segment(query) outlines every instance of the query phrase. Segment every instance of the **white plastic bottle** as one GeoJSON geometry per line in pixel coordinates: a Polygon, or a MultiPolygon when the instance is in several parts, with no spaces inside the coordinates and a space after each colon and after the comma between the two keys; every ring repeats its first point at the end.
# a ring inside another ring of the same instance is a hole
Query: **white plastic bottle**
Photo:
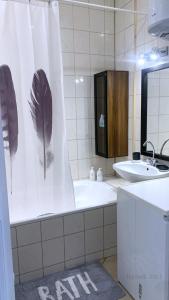
{"type": "Polygon", "coordinates": [[[94,167],[91,167],[89,177],[91,181],[95,181],[96,177],[95,171],[94,167]]]}
{"type": "Polygon", "coordinates": [[[102,168],[99,168],[97,172],[97,181],[102,182],[103,180],[103,173],[102,168]]]}

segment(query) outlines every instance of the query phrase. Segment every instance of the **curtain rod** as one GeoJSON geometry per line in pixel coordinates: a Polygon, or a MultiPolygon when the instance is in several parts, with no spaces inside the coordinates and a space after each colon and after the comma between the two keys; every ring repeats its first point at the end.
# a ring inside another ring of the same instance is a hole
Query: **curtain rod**
{"type": "MultiPolygon", "coordinates": [[[[36,0],[38,1],[51,3],[56,1],[60,3],[70,3],[81,6],[86,6],[95,8],[100,9],[109,10],[117,12],[121,12],[128,13],[144,15],[145,15],[146,17],[147,13],[142,11],[132,10],[127,9],[119,8],[108,6],[101,5],[87,2],[85,2],[77,0],[36,0]]],[[[30,0],[19,0],[18,1],[23,2],[25,1],[30,3],[32,1],[30,0]]],[[[18,0],[4,0],[5,1],[16,1],[18,0]]]]}
{"type": "MultiPolygon", "coordinates": [[[[82,5],[91,7],[95,7],[97,8],[110,10],[120,12],[131,13],[136,14],[147,15],[147,13],[142,11],[132,10],[127,9],[119,8],[108,6],[101,5],[97,4],[91,3],[75,0],[53,0],[55,1],[59,1],[61,3],[65,3],[63,2],[67,3],[65,2],[72,3],[78,5],[82,5]]],[[[52,0],[48,0],[50,1],[52,0]]]]}

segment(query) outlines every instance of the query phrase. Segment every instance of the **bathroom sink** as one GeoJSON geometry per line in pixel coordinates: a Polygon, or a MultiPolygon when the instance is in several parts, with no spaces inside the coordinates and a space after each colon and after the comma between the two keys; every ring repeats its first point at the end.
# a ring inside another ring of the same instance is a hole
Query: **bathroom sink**
{"type": "Polygon", "coordinates": [[[131,182],[136,182],[148,180],[161,178],[169,176],[169,171],[161,171],[155,167],[145,162],[141,161],[124,161],[126,162],[121,162],[113,164],[113,169],[123,178],[131,182]]]}

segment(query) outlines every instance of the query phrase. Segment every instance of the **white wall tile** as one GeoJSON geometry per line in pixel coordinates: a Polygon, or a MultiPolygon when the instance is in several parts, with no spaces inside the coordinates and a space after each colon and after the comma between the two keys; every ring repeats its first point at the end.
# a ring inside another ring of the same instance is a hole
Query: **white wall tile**
{"type": "Polygon", "coordinates": [[[101,208],[99,209],[98,209],[87,211],[85,213],[85,229],[89,229],[97,227],[103,226],[103,209],[101,208]]]}
{"type": "Polygon", "coordinates": [[[110,34],[114,34],[114,13],[113,13],[109,11],[105,11],[105,33],[110,34]]]}
{"type": "Polygon", "coordinates": [[[160,98],[160,102],[159,113],[162,114],[168,114],[169,116],[169,97],[162,97],[160,98]]]}
{"type": "Polygon", "coordinates": [[[90,18],[90,30],[94,32],[99,32],[104,33],[104,11],[92,9],[89,10],[90,18]]]}
{"type": "Polygon", "coordinates": [[[73,9],[74,28],[78,30],[84,30],[88,31],[89,29],[89,13],[88,8],[81,7],[77,6],[74,6],[73,9]]]}
{"type": "Polygon", "coordinates": [[[60,238],[54,239],[46,241],[45,240],[42,244],[43,250],[43,263],[45,267],[51,266],[62,262],[64,261],[64,238],[62,237],[60,238]]]}
{"type": "Polygon", "coordinates": [[[76,83],[76,97],[80,98],[85,97],[89,98],[90,97],[91,89],[91,77],[87,76],[77,76],[79,77],[75,77],[80,80],[78,81],[80,82],[76,83]]]}
{"type": "Polygon", "coordinates": [[[74,75],[75,73],[75,65],[74,54],[72,53],[63,53],[62,55],[63,61],[64,75],[74,75]]]}
{"type": "Polygon", "coordinates": [[[18,250],[17,249],[13,249],[12,251],[13,261],[13,267],[15,275],[19,274],[19,267],[18,254],[18,250]]]}
{"type": "Polygon", "coordinates": [[[86,263],[88,263],[100,260],[102,257],[103,259],[103,251],[100,251],[98,252],[86,255],[86,263]]]}
{"type": "Polygon", "coordinates": [[[44,274],[45,276],[48,275],[58,272],[64,271],[64,263],[61,263],[47,267],[44,268],[44,274]]]}
{"type": "Polygon", "coordinates": [[[80,119],[91,118],[93,113],[91,110],[92,110],[92,107],[90,107],[94,104],[92,103],[91,105],[91,99],[89,98],[77,98],[76,104],[77,106],[77,119],[80,119]]]}
{"type": "Polygon", "coordinates": [[[113,56],[114,54],[114,35],[107,35],[106,33],[105,38],[105,54],[108,55],[113,56]]]}
{"type": "Polygon", "coordinates": [[[76,160],[74,161],[70,161],[70,165],[72,178],[73,180],[77,180],[78,178],[79,173],[78,172],[78,161],[76,160]]]}
{"type": "Polygon", "coordinates": [[[56,218],[50,218],[41,222],[42,239],[45,240],[46,240],[62,236],[63,234],[63,219],[60,217],[56,218]]]}
{"type": "Polygon", "coordinates": [[[149,97],[148,100],[148,109],[147,114],[150,115],[158,115],[159,111],[159,99],[158,97],[152,98],[149,97]]]}
{"type": "Polygon", "coordinates": [[[89,159],[81,159],[83,160],[78,160],[78,166],[79,174],[79,178],[83,178],[81,179],[89,177],[89,172],[91,165],[91,160],[89,159]]]}
{"type": "Polygon", "coordinates": [[[31,280],[35,280],[43,277],[43,270],[41,269],[39,270],[38,270],[24,274],[23,273],[20,277],[20,282],[22,283],[27,282],[31,280]]]}
{"type": "Polygon", "coordinates": [[[108,225],[104,227],[104,248],[107,249],[114,247],[117,245],[117,228],[116,224],[111,224],[113,225],[108,225]]]}
{"type": "Polygon", "coordinates": [[[23,273],[29,272],[40,269],[42,269],[42,248],[41,243],[36,243],[38,244],[34,244],[25,246],[18,248],[19,261],[19,265],[20,273],[25,274],[23,273]]]}
{"type": "Polygon", "coordinates": [[[80,139],[90,139],[92,137],[91,134],[91,120],[89,119],[78,119],[77,122],[77,138],[80,139]]]}
{"type": "Polygon", "coordinates": [[[89,0],[88,2],[99,5],[104,5],[105,1],[103,0],[89,0]]]}
{"type": "Polygon", "coordinates": [[[81,233],[78,233],[66,236],[65,239],[65,259],[68,260],[69,260],[80,257],[84,255],[84,232],[79,232],[81,233]]]}
{"type": "Polygon", "coordinates": [[[65,98],[65,103],[66,115],[66,119],[76,119],[76,103],[74,98],[65,98]]]}
{"type": "Polygon", "coordinates": [[[22,246],[33,243],[37,243],[37,242],[41,241],[41,235],[40,226],[40,222],[36,222],[34,223],[22,225],[17,227],[17,234],[18,246],[22,246]]]}
{"type": "Polygon", "coordinates": [[[105,41],[105,35],[102,33],[97,33],[91,32],[90,35],[90,48],[91,54],[93,54],[104,55],[105,41]]]}
{"type": "Polygon", "coordinates": [[[66,120],[67,137],[68,140],[72,140],[76,139],[77,135],[76,128],[76,120],[66,120]]]}
{"type": "Polygon", "coordinates": [[[117,247],[112,247],[114,248],[106,249],[104,251],[104,257],[108,257],[117,256],[117,247]]]}
{"type": "MultiPolygon", "coordinates": [[[[148,80],[148,97],[157,97],[160,95],[158,94],[162,92],[159,87],[159,79],[153,78],[153,79],[151,78],[149,79],[148,80]]],[[[163,83],[164,85],[164,82],[163,83]]]]}
{"type": "Polygon", "coordinates": [[[105,67],[105,57],[100,55],[91,55],[91,74],[94,74],[99,72],[104,71],[105,67]]]}
{"type": "Polygon", "coordinates": [[[69,269],[74,268],[78,266],[81,266],[85,264],[85,258],[83,255],[82,257],[76,258],[65,262],[65,267],[69,269]]]}
{"type": "Polygon", "coordinates": [[[109,225],[113,223],[117,223],[117,206],[115,205],[110,205],[112,206],[105,207],[104,210],[104,225],[109,225]]]}
{"type": "Polygon", "coordinates": [[[149,133],[153,133],[158,132],[158,116],[148,116],[147,121],[147,132],[149,133]]]}
{"type": "Polygon", "coordinates": [[[130,50],[134,49],[135,44],[134,43],[134,26],[130,26],[129,29],[128,27],[125,33],[125,52],[129,52],[130,50]]]}
{"type": "Polygon", "coordinates": [[[73,30],[71,29],[63,29],[61,30],[62,46],[62,51],[65,52],[73,52],[74,50],[74,43],[73,30]]]}
{"type": "Polygon", "coordinates": [[[103,227],[99,227],[101,228],[91,229],[86,231],[85,236],[86,250],[86,254],[94,253],[103,250],[103,227]]]}
{"type": "Polygon", "coordinates": [[[68,5],[64,5],[60,3],[59,6],[60,16],[60,20],[61,28],[68,28],[73,29],[73,10],[72,6],[68,5]]]}
{"type": "MultiPolygon", "coordinates": [[[[159,132],[169,132],[169,115],[160,115],[159,120],[159,132]]],[[[154,131],[157,132],[157,131],[158,130],[154,131]]]]}
{"type": "Polygon", "coordinates": [[[73,76],[64,76],[64,96],[69,98],[71,97],[75,97],[75,77],[73,76]]]}
{"type": "Polygon", "coordinates": [[[90,158],[92,154],[92,148],[91,139],[87,139],[89,140],[78,140],[78,159],[81,159],[90,158]]]}
{"type": "Polygon", "coordinates": [[[75,140],[70,140],[72,141],[68,141],[68,148],[69,156],[69,160],[76,160],[77,158],[77,141],[75,140]]]}
{"type": "Polygon", "coordinates": [[[11,236],[12,248],[16,248],[17,246],[16,230],[14,227],[12,228],[11,229],[11,236]]]}
{"type": "Polygon", "coordinates": [[[85,31],[79,31],[75,30],[74,33],[74,45],[75,53],[86,53],[88,54],[90,50],[89,43],[89,32],[85,31]]]}
{"type": "Polygon", "coordinates": [[[136,140],[140,140],[141,138],[141,122],[140,118],[136,118],[135,123],[134,127],[135,125],[135,134],[136,140]]]}
{"type": "Polygon", "coordinates": [[[113,70],[114,68],[114,57],[112,56],[107,56],[109,55],[105,56],[105,69],[108,70],[113,70]]]}
{"type": "MultiPolygon", "coordinates": [[[[88,54],[75,54],[75,73],[81,75],[89,75],[90,77],[90,55],[88,54]]],[[[79,86],[81,83],[80,81],[79,86]]]]}
{"type": "Polygon", "coordinates": [[[79,232],[84,230],[84,226],[83,213],[74,213],[76,214],[71,214],[64,217],[64,234],[67,235],[74,233],[79,232]]]}

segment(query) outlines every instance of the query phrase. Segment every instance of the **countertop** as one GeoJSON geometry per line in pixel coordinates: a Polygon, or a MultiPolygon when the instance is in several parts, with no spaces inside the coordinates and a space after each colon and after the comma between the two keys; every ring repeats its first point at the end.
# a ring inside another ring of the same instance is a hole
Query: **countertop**
{"type": "Polygon", "coordinates": [[[169,177],[165,177],[167,178],[159,179],[149,180],[120,187],[122,188],[122,189],[144,201],[153,206],[159,209],[164,212],[164,213],[169,214],[169,177]]]}

